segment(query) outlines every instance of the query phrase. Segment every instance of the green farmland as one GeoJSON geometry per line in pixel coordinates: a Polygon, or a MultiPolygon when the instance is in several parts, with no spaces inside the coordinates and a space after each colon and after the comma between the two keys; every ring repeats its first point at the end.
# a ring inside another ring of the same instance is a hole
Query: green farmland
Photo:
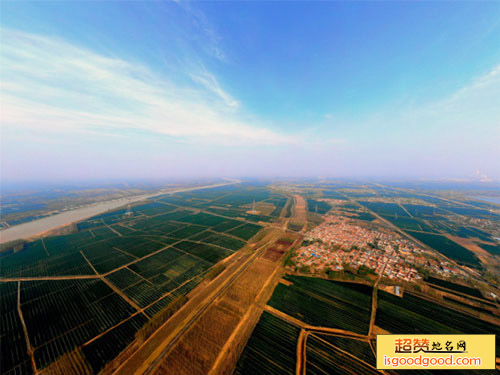
{"type": "Polygon", "coordinates": [[[306,356],[307,360],[306,367],[306,373],[311,375],[334,374],[343,375],[347,374],[352,375],[362,375],[381,374],[373,367],[369,366],[358,360],[353,356],[348,355],[317,336],[312,335],[308,337],[306,347],[306,356]]]}
{"type": "Polygon", "coordinates": [[[250,238],[263,228],[251,215],[245,215],[249,202],[267,200],[280,209],[270,210],[262,221],[271,221],[279,216],[288,198],[259,187],[243,186],[218,188],[162,196],[139,203],[128,210],[121,209],[105,213],[76,224],[74,233],[48,237],[25,243],[21,250],[6,252],[0,259],[0,278],[2,334],[1,338],[2,362],[0,375],[35,374],[29,355],[21,319],[25,321],[29,343],[34,348],[33,357],[37,372],[45,368],[62,356],[77,350],[96,374],[135,338],[135,333],[147,322],[172,302],[189,293],[217,263],[245,246],[250,238]],[[216,204],[224,204],[228,215],[203,210],[216,204]],[[18,301],[22,315],[17,310],[18,301]],[[243,213],[236,216],[230,212],[243,213]]]}
{"type": "Polygon", "coordinates": [[[437,303],[428,301],[406,292],[403,298],[378,290],[378,306],[376,316],[375,324],[380,327],[392,333],[424,333],[443,334],[447,333],[454,334],[464,333],[473,334],[497,334],[497,354],[500,350],[500,326],[489,323],[455,310],[448,308],[437,303]]]}
{"type": "Polygon", "coordinates": [[[310,325],[342,329],[365,335],[369,328],[372,288],[365,285],[338,282],[322,279],[287,275],[285,279],[293,283],[290,287],[280,283],[276,288],[268,304],[273,307],[285,313],[310,325]]]}
{"type": "Polygon", "coordinates": [[[412,236],[426,245],[459,263],[477,267],[480,266],[479,260],[474,253],[445,237],[441,235],[410,231],[406,231],[412,236]]]}
{"type": "Polygon", "coordinates": [[[234,375],[252,375],[256,374],[267,375],[294,375],[296,364],[296,347],[300,329],[264,311],[260,319],[253,332],[238,362],[234,375]]]}

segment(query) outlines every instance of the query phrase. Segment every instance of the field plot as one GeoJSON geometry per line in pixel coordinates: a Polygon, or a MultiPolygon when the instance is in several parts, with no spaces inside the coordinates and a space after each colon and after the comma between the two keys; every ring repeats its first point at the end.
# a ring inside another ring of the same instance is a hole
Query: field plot
{"type": "Polygon", "coordinates": [[[365,212],[361,212],[357,211],[359,212],[355,212],[356,216],[352,217],[359,220],[367,221],[371,221],[375,220],[375,218],[372,214],[365,212]]]}
{"type": "Polygon", "coordinates": [[[191,241],[198,241],[219,246],[224,247],[231,250],[237,250],[241,248],[247,244],[243,241],[236,238],[217,233],[209,231],[206,231],[196,236],[190,238],[191,241]]]}
{"type": "Polygon", "coordinates": [[[53,371],[48,366],[60,359],[54,368],[64,361],[76,363],[81,360],[96,373],[110,360],[134,340],[135,332],[177,298],[184,296],[197,286],[216,263],[243,247],[263,227],[246,221],[248,217],[258,221],[262,215],[245,214],[249,207],[242,207],[256,200],[266,211],[265,220],[272,220],[275,207],[286,204],[286,198],[270,192],[267,188],[255,187],[236,188],[230,187],[158,197],[125,209],[107,212],[67,228],[76,232],[64,235],[52,236],[26,243],[22,249],[5,253],[0,259],[1,322],[2,326],[1,346],[2,354],[1,375],[32,373],[24,332],[17,309],[17,289],[20,284],[21,310],[26,324],[29,341],[34,350],[34,360],[38,370],[53,371]],[[237,214],[241,219],[236,220],[204,212],[205,208],[213,207],[215,200],[225,200],[223,211],[237,214]],[[20,277],[36,279],[18,281],[20,277]],[[64,280],[50,278],[64,276],[64,280]]]}
{"type": "Polygon", "coordinates": [[[28,332],[31,345],[35,348],[34,354],[37,368],[43,368],[60,356],[83,344],[100,333],[127,318],[136,310],[115,293],[102,280],[69,280],[65,281],[47,281],[25,282],[21,284],[21,305],[28,332]]]}
{"type": "Polygon", "coordinates": [[[493,255],[500,255],[500,245],[491,245],[480,243],[477,245],[479,246],[488,252],[493,255]]]}
{"type": "Polygon", "coordinates": [[[164,214],[168,212],[174,211],[177,209],[176,206],[172,205],[162,202],[153,202],[137,206],[135,206],[130,210],[134,213],[148,216],[152,216],[160,214],[164,214]]]}
{"type": "Polygon", "coordinates": [[[461,284],[457,284],[449,281],[432,277],[428,277],[425,281],[430,284],[440,286],[448,289],[457,291],[461,293],[467,294],[471,296],[479,298],[483,298],[481,292],[477,289],[466,286],[461,284]]]}
{"type": "Polygon", "coordinates": [[[166,246],[164,244],[159,242],[150,237],[138,236],[124,236],[110,239],[105,242],[100,242],[94,245],[95,246],[108,247],[120,250],[125,253],[134,257],[139,258],[152,253],[166,246]]]}
{"type": "Polygon", "coordinates": [[[419,205],[411,204],[403,204],[404,208],[414,217],[429,218],[434,218],[438,215],[441,215],[446,213],[446,211],[434,206],[419,205]]]}
{"type": "Polygon", "coordinates": [[[113,230],[107,227],[100,227],[89,230],[91,234],[94,238],[92,239],[96,241],[119,236],[113,230]]]}
{"type": "Polygon", "coordinates": [[[368,342],[354,339],[325,334],[319,334],[315,333],[314,335],[326,341],[336,347],[353,355],[359,359],[375,367],[376,367],[376,359],[374,355],[370,345],[368,342]]]}
{"type": "Polygon", "coordinates": [[[137,314],[104,334],[95,340],[83,346],[82,350],[94,373],[98,373],[105,365],[108,362],[114,358],[134,340],[136,332],[148,321],[142,314],[137,314]]]}
{"type": "Polygon", "coordinates": [[[168,234],[170,236],[177,239],[183,239],[194,235],[204,231],[207,229],[205,226],[195,225],[187,225],[183,227],[168,234]]]}
{"type": "Polygon", "coordinates": [[[252,237],[261,229],[262,229],[262,226],[248,223],[231,230],[227,231],[227,233],[237,237],[241,238],[246,241],[247,241],[252,237]]]}
{"type": "Polygon", "coordinates": [[[442,333],[495,334],[497,335],[496,347],[497,353],[500,352],[500,327],[465,314],[462,312],[445,307],[437,303],[428,301],[410,294],[406,292],[403,298],[378,290],[378,304],[375,323],[378,326],[392,333],[431,333],[438,334],[442,333]]]}
{"type": "Polygon", "coordinates": [[[329,199],[347,200],[349,198],[347,198],[342,194],[341,193],[334,190],[323,190],[322,193],[323,197],[329,199]]]}
{"type": "Polygon", "coordinates": [[[194,214],[178,219],[178,221],[206,226],[214,226],[226,221],[226,219],[221,217],[200,212],[201,213],[194,214]]]}
{"type": "Polygon", "coordinates": [[[480,240],[487,241],[494,241],[491,236],[491,235],[487,233],[476,228],[460,226],[456,232],[456,235],[461,237],[470,238],[476,238],[480,240]]]}
{"type": "Polygon", "coordinates": [[[264,311],[249,340],[237,364],[234,375],[252,375],[256,374],[269,375],[276,375],[295,374],[296,360],[296,347],[300,329],[264,311]]]}
{"type": "Polygon", "coordinates": [[[215,263],[224,258],[232,253],[232,251],[217,246],[213,246],[205,244],[187,241],[184,241],[174,246],[177,247],[176,248],[189,253],[194,256],[202,259],[210,263],[215,263]]]}
{"type": "Polygon", "coordinates": [[[22,324],[17,309],[17,303],[18,283],[0,283],[0,353],[1,357],[0,374],[31,374],[33,373],[22,324]]]}
{"type": "Polygon", "coordinates": [[[284,278],[293,284],[289,286],[280,283],[276,288],[268,304],[273,307],[310,325],[342,329],[361,334],[367,334],[369,327],[371,308],[371,298],[372,288],[365,285],[338,282],[315,278],[288,275],[284,278]]]}
{"type": "Polygon", "coordinates": [[[0,275],[5,278],[16,277],[62,276],[63,275],[91,275],[95,273],[85,260],[80,252],[71,252],[66,254],[54,255],[48,256],[44,249],[44,244],[40,240],[27,245],[25,249],[11,255],[6,256],[0,259],[0,275]]]}
{"type": "Polygon", "coordinates": [[[358,202],[363,205],[369,209],[380,215],[388,216],[409,217],[409,216],[403,208],[397,204],[393,203],[363,201],[358,202]]]}
{"type": "Polygon", "coordinates": [[[408,234],[430,247],[448,257],[460,263],[477,267],[480,266],[480,262],[474,253],[441,235],[417,232],[407,230],[408,234]]]}
{"type": "Polygon", "coordinates": [[[330,211],[331,207],[328,203],[311,199],[307,199],[307,204],[309,212],[312,212],[320,214],[324,214],[330,211]]]}
{"type": "Polygon", "coordinates": [[[321,374],[322,375],[328,374],[329,375],[335,374],[344,375],[348,374],[353,375],[364,375],[379,374],[379,372],[374,368],[358,360],[353,356],[347,354],[330,345],[321,339],[312,335],[307,338],[306,351],[306,374],[311,375],[321,374]]]}
{"type": "Polygon", "coordinates": [[[242,225],[246,223],[245,222],[237,220],[227,220],[213,227],[211,227],[211,230],[222,233],[242,225]]]}
{"type": "Polygon", "coordinates": [[[272,212],[271,211],[270,216],[277,217],[279,217],[283,209],[287,204],[288,202],[288,198],[272,198],[274,199],[269,199],[268,202],[270,202],[274,204],[274,208],[272,212]]]}

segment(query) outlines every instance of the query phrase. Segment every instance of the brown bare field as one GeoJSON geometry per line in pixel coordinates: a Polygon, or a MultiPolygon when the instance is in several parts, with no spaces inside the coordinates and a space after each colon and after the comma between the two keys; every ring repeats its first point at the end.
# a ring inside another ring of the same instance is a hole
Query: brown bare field
{"type": "Polygon", "coordinates": [[[228,289],[189,330],[163,359],[159,367],[155,370],[154,374],[202,375],[215,374],[219,375],[232,373],[239,357],[260,315],[265,304],[270,297],[275,286],[281,276],[280,272],[281,268],[279,261],[282,255],[293,243],[293,239],[285,237],[279,239],[272,245],[247,268],[236,282],[232,285],[228,289]],[[279,252],[274,251],[279,248],[279,252]]]}
{"type": "Polygon", "coordinates": [[[479,257],[489,257],[490,255],[488,252],[481,248],[476,244],[469,239],[464,238],[450,235],[451,234],[445,234],[445,238],[446,237],[464,247],[473,252],[479,257]]]}
{"type": "MultiPolygon", "coordinates": [[[[272,213],[275,208],[275,207],[272,203],[264,202],[256,202],[255,205],[255,209],[259,214],[266,215],[266,216],[272,213]]],[[[252,211],[251,210],[253,205],[252,203],[242,206],[248,209],[247,213],[252,211]]]]}
{"type": "Polygon", "coordinates": [[[155,374],[180,374],[193,375],[197,374],[204,375],[208,373],[216,360],[219,353],[245,313],[250,307],[266,280],[275,268],[276,264],[258,258],[228,290],[190,329],[180,340],[162,362],[155,374]]]}
{"type": "Polygon", "coordinates": [[[308,222],[307,221],[307,205],[306,201],[302,196],[297,194],[298,195],[294,195],[294,215],[291,223],[295,223],[297,225],[301,224],[303,225],[308,222]]]}
{"type": "Polygon", "coordinates": [[[390,332],[386,330],[385,330],[380,327],[376,325],[373,325],[372,335],[383,334],[390,334],[390,332]]]}
{"type": "Polygon", "coordinates": [[[491,266],[495,268],[500,266],[500,262],[497,257],[493,256],[488,252],[479,246],[470,239],[454,236],[449,234],[445,234],[445,238],[446,237],[462,246],[471,251],[479,258],[482,264],[491,266]]]}

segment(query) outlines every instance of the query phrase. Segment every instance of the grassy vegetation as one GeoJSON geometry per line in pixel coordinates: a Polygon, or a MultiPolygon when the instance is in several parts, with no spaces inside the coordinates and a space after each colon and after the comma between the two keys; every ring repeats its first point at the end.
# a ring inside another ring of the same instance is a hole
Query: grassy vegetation
{"type": "Polygon", "coordinates": [[[268,304],[273,307],[310,325],[344,329],[363,334],[368,333],[371,308],[371,287],[364,285],[349,283],[345,283],[309,277],[288,276],[284,277],[293,283],[289,286],[278,284],[268,304]]]}
{"type": "Polygon", "coordinates": [[[406,231],[413,237],[446,256],[456,261],[461,264],[464,264],[476,267],[480,266],[480,262],[474,253],[441,235],[410,231],[406,231]]]}
{"type": "Polygon", "coordinates": [[[297,327],[293,326],[278,318],[264,311],[260,319],[253,332],[237,364],[234,375],[249,375],[260,374],[265,375],[270,374],[283,375],[287,374],[291,375],[295,375],[296,351],[296,344],[300,331],[297,327]]]}

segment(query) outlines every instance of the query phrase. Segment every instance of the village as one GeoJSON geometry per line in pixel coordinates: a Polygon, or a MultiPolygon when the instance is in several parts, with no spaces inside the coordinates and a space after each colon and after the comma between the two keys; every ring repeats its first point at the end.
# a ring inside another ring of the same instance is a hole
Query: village
{"type": "Polygon", "coordinates": [[[420,247],[411,241],[404,238],[395,232],[383,227],[373,228],[373,224],[367,225],[351,218],[332,214],[326,214],[323,223],[306,233],[304,237],[304,245],[295,253],[293,261],[297,270],[306,270],[311,273],[324,273],[348,270],[357,272],[360,268],[367,272],[383,276],[392,279],[410,282],[422,279],[422,275],[418,271],[426,270],[430,273],[445,277],[451,274],[463,273],[463,271],[448,262],[440,261],[433,257],[431,252],[420,247]]]}

